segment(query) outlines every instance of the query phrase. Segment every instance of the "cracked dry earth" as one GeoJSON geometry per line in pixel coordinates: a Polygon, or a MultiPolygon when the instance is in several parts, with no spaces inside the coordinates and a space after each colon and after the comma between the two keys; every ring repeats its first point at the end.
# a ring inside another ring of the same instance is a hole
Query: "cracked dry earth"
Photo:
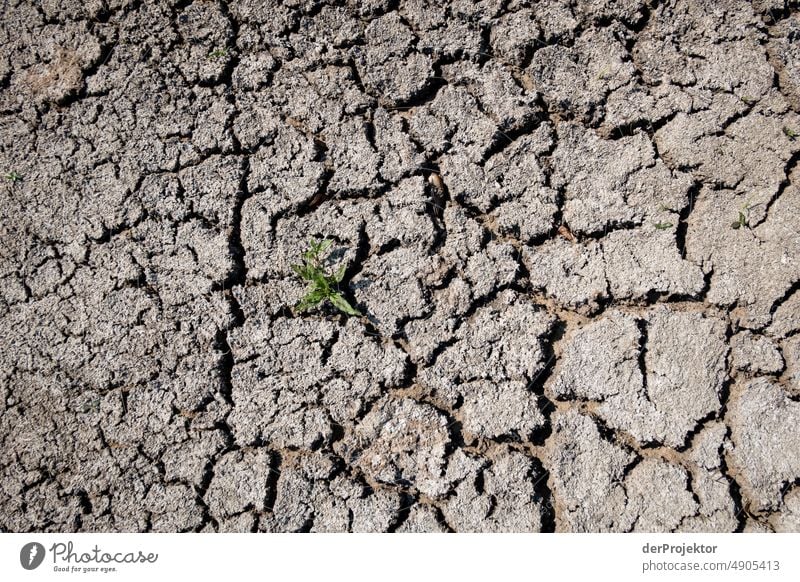
{"type": "Polygon", "coordinates": [[[0,335],[0,529],[4,531],[651,531],[800,531],[800,7],[796,1],[639,0],[276,2],[196,0],[6,0],[0,28],[0,335]],[[334,239],[329,265],[347,264],[344,293],[366,316],[347,317],[327,308],[297,316],[291,309],[305,289],[290,269],[312,237],[334,239]]]}

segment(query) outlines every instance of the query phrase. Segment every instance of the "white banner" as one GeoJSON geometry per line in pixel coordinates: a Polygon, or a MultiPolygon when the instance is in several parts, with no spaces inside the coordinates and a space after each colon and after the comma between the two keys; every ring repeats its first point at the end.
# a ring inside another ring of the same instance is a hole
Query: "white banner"
{"type": "Polygon", "coordinates": [[[4,534],[0,536],[0,580],[105,580],[109,581],[174,580],[315,580],[357,582],[436,580],[462,582],[492,580],[732,580],[800,581],[798,553],[800,534],[401,534],[4,534]]]}

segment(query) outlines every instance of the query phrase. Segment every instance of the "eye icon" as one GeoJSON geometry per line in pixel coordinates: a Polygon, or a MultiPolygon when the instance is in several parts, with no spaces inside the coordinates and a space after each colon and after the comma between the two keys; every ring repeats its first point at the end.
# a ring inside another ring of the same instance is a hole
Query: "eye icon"
{"type": "Polygon", "coordinates": [[[44,559],[45,555],[45,550],[43,544],[32,542],[24,545],[20,552],[20,562],[23,568],[27,570],[33,570],[40,566],[44,559]]]}

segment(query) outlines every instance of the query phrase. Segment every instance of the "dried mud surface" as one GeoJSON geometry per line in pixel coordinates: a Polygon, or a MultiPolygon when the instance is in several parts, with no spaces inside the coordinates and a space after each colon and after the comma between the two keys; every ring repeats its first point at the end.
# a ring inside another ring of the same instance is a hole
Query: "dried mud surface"
{"type": "Polygon", "coordinates": [[[796,1],[489,0],[444,2],[371,0],[365,2],[166,0],[7,0],[0,25],[0,433],[0,531],[336,531],[457,532],[536,531],[800,531],[800,7],[796,1]],[[329,308],[297,316],[292,310],[305,288],[290,269],[311,237],[334,239],[330,265],[347,264],[343,292],[366,316],[349,318],[329,308]]]}

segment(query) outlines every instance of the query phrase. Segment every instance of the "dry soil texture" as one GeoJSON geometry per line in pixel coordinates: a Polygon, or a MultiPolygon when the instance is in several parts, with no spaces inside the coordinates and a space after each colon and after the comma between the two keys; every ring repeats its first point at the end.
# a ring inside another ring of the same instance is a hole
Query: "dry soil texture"
{"type": "Polygon", "coordinates": [[[684,0],[422,1],[4,0],[0,35],[0,531],[800,531],[800,7],[797,2],[684,0]],[[291,311],[305,289],[290,268],[313,237],[334,239],[328,265],[346,265],[343,292],[366,316],[348,318],[329,307],[299,315],[291,311]]]}

